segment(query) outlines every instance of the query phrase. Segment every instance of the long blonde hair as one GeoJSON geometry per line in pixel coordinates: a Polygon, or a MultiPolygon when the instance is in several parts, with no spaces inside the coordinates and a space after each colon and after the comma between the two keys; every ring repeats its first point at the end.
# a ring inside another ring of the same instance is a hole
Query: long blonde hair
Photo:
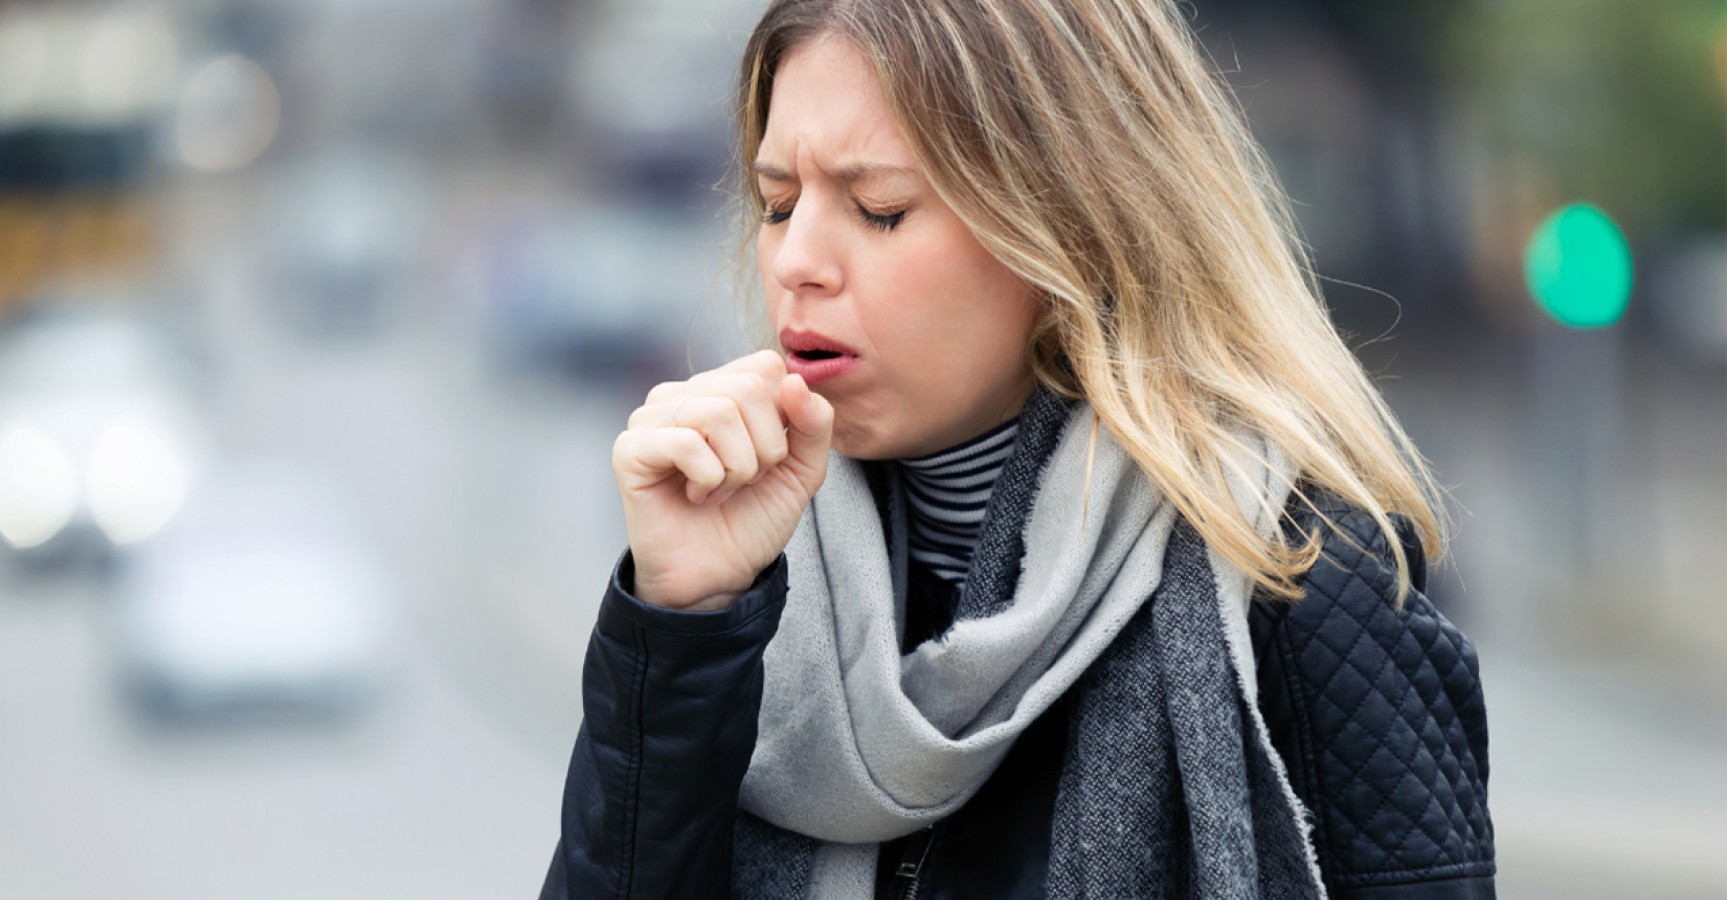
{"type": "Polygon", "coordinates": [[[933,187],[998,259],[1041,292],[1045,308],[1026,353],[1039,382],[1065,396],[1086,398],[1104,425],[1209,544],[1276,597],[1299,597],[1296,581],[1318,558],[1317,535],[1296,546],[1263,537],[1229,490],[1231,472],[1258,455],[1238,437],[1244,423],[1273,442],[1301,472],[1292,489],[1310,507],[1315,489],[1327,490],[1370,514],[1396,561],[1398,602],[1410,586],[1409,566],[1389,514],[1400,513],[1413,521],[1428,557],[1439,559],[1446,541],[1440,491],[1427,466],[1328,317],[1284,198],[1229,89],[1208,66],[1174,0],[774,0],[749,39],[741,69],[738,124],[747,238],[760,225],[764,199],[749,171],[764,135],[775,69],[794,48],[822,34],[846,38],[872,61],[892,110],[933,187]]]}

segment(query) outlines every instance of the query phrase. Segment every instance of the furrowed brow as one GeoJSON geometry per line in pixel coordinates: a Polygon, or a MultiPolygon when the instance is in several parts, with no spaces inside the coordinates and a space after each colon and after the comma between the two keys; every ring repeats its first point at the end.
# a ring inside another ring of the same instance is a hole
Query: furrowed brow
{"type": "MultiPolygon", "coordinates": [[[[877,176],[896,177],[917,177],[917,170],[907,167],[887,164],[863,163],[845,166],[832,173],[832,177],[844,183],[849,184],[877,176]]],[[[752,167],[755,174],[762,179],[775,182],[789,182],[795,180],[794,176],[784,167],[765,161],[757,161],[752,167]]]]}
{"type": "Polygon", "coordinates": [[[775,182],[788,182],[793,180],[791,174],[785,168],[763,161],[757,161],[753,166],[753,170],[758,177],[775,182]]]}
{"type": "Polygon", "coordinates": [[[866,163],[845,166],[833,174],[835,178],[847,184],[875,176],[898,177],[915,177],[917,173],[911,168],[887,164],[866,163]]]}

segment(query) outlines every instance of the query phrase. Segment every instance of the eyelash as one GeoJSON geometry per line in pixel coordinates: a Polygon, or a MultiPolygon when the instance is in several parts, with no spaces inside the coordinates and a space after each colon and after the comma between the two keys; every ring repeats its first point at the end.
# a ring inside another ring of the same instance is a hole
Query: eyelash
{"type": "MultiPolygon", "coordinates": [[[[890,213],[880,214],[871,212],[861,206],[854,206],[864,226],[876,231],[889,232],[897,228],[907,211],[903,209],[890,213]]],[[[793,207],[779,208],[769,207],[764,213],[762,219],[764,223],[770,225],[781,224],[790,218],[793,207]]]]}

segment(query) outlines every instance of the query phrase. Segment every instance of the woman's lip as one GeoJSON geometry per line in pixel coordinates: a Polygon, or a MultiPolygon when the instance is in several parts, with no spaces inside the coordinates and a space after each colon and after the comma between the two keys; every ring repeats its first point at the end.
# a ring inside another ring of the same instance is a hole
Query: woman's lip
{"type": "Polygon", "coordinates": [[[857,352],[853,348],[815,332],[804,332],[786,328],[779,331],[779,338],[782,349],[787,353],[819,351],[829,351],[845,356],[856,356],[857,352]]]}
{"type": "Polygon", "coordinates": [[[857,356],[845,355],[817,360],[804,358],[794,354],[787,354],[785,358],[788,373],[799,374],[810,387],[836,379],[855,369],[860,360],[857,356]]]}

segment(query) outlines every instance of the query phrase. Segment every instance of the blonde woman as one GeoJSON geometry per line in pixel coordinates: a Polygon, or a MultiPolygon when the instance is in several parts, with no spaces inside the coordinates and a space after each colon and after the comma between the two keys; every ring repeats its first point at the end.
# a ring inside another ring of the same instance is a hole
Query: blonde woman
{"type": "Polygon", "coordinates": [[[1494,868],[1483,705],[1473,648],[1422,596],[1426,562],[1444,543],[1431,474],[1326,318],[1268,169],[1228,93],[1207,69],[1173,0],[774,0],[747,43],[740,86],[739,145],[772,347],[649,393],[613,449],[630,544],[603,599],[582,682],[585,718],[570,765],[559,842],[543,898],[1492,897],[1494,868]]]}

